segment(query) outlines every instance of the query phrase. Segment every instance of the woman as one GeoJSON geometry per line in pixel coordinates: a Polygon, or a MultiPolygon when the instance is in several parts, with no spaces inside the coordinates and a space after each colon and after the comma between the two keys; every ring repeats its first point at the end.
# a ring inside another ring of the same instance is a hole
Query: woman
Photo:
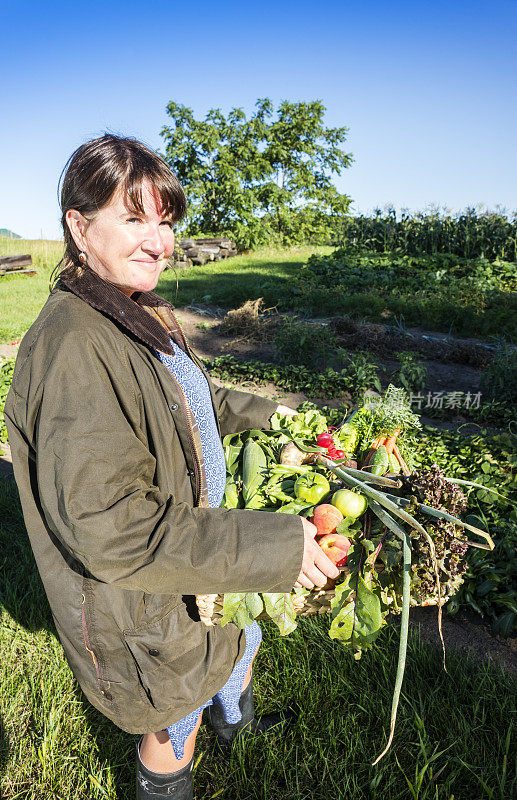
{"type": "Polygon", "coordinates": [[[256,623],[244,632],[233,626],[207,628],[198,618],[194,594],[237,591],[290,591],[293,585],[311,587],[337,575],[337,570],[314,542],[315,527],[302,517],[221,508],[225,471],[221,437],[229,432],[266,426],[277,406],[269,400],[233,390],[215,388],[186,341],[170,304],[152,292],[174,248],[173,226],[185,213],[185,197],[176,177],[156,154],[135,140],[108,135],[81,145],[68,162],[61,197],[65,251],[58,282],[21,344],[5,412],[15,472],[28,533],[62,644],[71,667],[89,701],[124,731],[143,734],[137,750],[137,797],[175,794],[176,798],[191,798],[194,742],[204,707],[222,742],[228,742],[243,729],[260,733],[279,719],[254,720],[250,666],[261,638],[256,623]]]}

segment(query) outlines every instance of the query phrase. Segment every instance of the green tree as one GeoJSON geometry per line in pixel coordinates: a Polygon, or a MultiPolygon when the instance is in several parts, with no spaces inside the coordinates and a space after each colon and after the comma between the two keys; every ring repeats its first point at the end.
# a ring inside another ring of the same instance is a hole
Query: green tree
{"type": "Polygon", "coordinates": [[[348,128],[326,128],[324,124],[325,107],[321,101],[293,103],[282,101],[275,113],[270,99],[258,99],[249,120],[241,108],[233,108],[226,118],[219,109],[210,109],[203,121],[196,120],[190,108],[170,101],[166,110],[173,124],[163,127],[161,134],[165,142],[165,157],[185,188],[189,205],[186,221],[186,233],[201,232],[206,235],[231,235],[242,249],[273,241],[286,244],[304,241],[321,241],[328,238],[337,218],[347,213],[351,198],[338,192],[331,179],[352,163],[352,155],[342,150],[348,128]]]}

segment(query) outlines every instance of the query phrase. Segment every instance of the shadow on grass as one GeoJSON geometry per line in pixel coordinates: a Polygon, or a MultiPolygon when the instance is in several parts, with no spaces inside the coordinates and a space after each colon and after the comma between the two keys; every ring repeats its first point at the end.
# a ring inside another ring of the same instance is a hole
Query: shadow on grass
{"type": "Polygon", "coordinates": [[[253,269],[230,271],[210,271],[193,269],[188,271],[167,271],[160,281],[156,291],[166,299],[178,306],[185,305],[193,301],[201,301],[207,297],[211,298],[205,302],[217,303],[225,307],[234,307],[243,303],[247,300],[263,297],[267,305],[285,304],[289,302],[294,277],[304,262],[277,262],[259,261],[254,264],[253,269]],[[178,281],[178,291],[176,291],[176,277],[178,281]]]}
{"type": "Polygon", "coordinates": [[[32,632],[45,629],[55,633],[51,613],[42,583],[37,568],[25,527],[17,489],[14,480],[0,477],[0,603],[17,623],[32,632]]]}

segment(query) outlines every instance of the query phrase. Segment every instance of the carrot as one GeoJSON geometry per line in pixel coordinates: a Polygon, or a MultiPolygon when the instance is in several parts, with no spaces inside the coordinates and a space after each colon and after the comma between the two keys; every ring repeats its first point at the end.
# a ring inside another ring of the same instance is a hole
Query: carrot
{"type": "Polygon", "coordinates": [[[397,446],[394,444],[392,452],[398,461],[401,467],[403,474],[407,476],[410,475],[410,471],[407,465],[403,459],[397,446]]]}
{"type": "Polygon", "coordinates": [[[389,455],[393,452],[393,449],[396,444],[396,440],[401,430],[399,426],[393,431],[392,435],[385,439],[384,444],[389,455]]]}

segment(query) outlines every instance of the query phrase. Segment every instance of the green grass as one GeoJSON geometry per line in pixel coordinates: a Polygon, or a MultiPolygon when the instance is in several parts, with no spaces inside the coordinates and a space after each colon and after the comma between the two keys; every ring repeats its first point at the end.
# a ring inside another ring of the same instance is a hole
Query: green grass
{"type": "MultiPolygon", "coordinates": [[[[312,253],[327,254],[331,252],[331,247],[298,247],[289,249],[265,248],[220,262],[211,262],[202,267],[196,267],[186,270],[166,270],[159,281],[157,292],[176,305],[181,306],[197,302],[213,303],[226,307],[236,307],[247,300],[263,296],[266,304],[273,307],[282,298],[287,301],[293,280],[301,267],[312,253]]],[[[33,322],[47,298],[50,273],[61,257],[62,242],[0,239],[0,256],[22,253],[31,253],[38,275],[33,277],[11,276],[0,278],[0,342],[7,342],[21,337],[33,322]]]]}
{"type": "MultiPolygon", "coordinates": [[[[440,653],[411,636],[403,692],[393,748],[376,768],[370,764],[385,745],[397,655],[397,630],[389,625],[372,651],[357,662],[345,655],[340,645],[327,637],[325,617],[302,620],[295,634],[282,640],[268,625],[255,669],[258,712],[269,712],[290,701],[299,708],[299,720],[290,731],[234,745],[228,761],[214,754],[212,734],[203,726],[197,739],[195,783],[197,800],[209,798],[259,800],[345,800],[469,800],[485,798],[508,800],[517,788],[514,763],[509,759],[511,715],[515,705],[515,682],[501,670],[449,653],[447,674],[442,670],[440,653]]],[[[14,483],[0,481],[0,663],[0,789],[2,798],[32,800],[104,798],[127,800],[134,797],[134,737],[120,731],[86,703],[75,684],[58,642],[24,529],[14,483]]]]}
{"type": "Polygon", "coordinates": [[[8,276],[0,277],[0,342],[8,342],[14,339],[19,339],[26,331],[35,319],[48,296],[50,275],[53,268],[60,260],[63,247],[62,243],[57,241],[31,240],[16,240],[0,237],[0,257],[10,255],[31,253],[33,265],[38,272],[37,276],[8,276]]]}

